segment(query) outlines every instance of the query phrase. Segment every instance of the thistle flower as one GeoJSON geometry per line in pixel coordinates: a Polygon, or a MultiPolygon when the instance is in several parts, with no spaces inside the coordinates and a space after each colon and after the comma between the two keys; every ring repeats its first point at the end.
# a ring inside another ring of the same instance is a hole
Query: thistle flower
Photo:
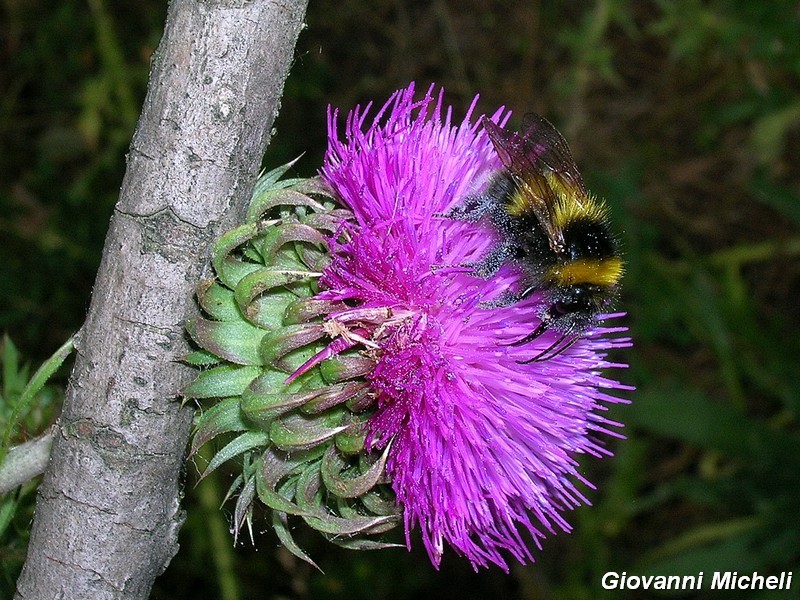
{"type": "MultiPolygon", "coordinates": [[[[580,455],[609,456],[600,436],[616,436],[620,425],[602,416],[607,404],[621,402],[608,391],[628,388],[600,374],[603,369],[624,366],[606,361],[606,350],[629,345],[628,338],[612,336],[626,329],[597,326],[568,349],[547,361],[523,363],[555,341],[550,332],[526,345],[510,345],[537,326],[543,299],[535,294],[507,307],[491,303],[518,286],[521,274],[508,264],[490,279],[480,279],[462,265],[482,259],[497,241],[486,227],[442,216],[485,184],[501,164],[475,113],[476,100],[459,124],[432,88],[417,101],[413,85],[399,91],[370,119],[371,106],[350,111],[340,140],[337,110],[329,111],[329,146],[319,180],[277,180],[287,167],[267,175],[256,189],[247,224],[222,237],[214,259],[217,281],[201,283],[197,295],[207,316],[190,321],[187,329],[202,349],[188,358],[193,364],[212,366],[184,391],[187,397],[221,399],[197,420],[193,451],[219,435],[234,438],[214,458],[206,471],[235,456],[244,456],[244,470],[230,490],[238,493],[234,530],[249,522],[256,498],[271,508],[277,534],[292,552],[311,562],[292,540],[286,520],[294,514],[338,544],[359,548],[387,547],[378,537],[402,519],[408,548],[417,529],[432,562],[438,568],[447,544],[477,567],[495,564],[508,571],[507,553],[522,563],[533,559],[525,537],[537,545],[546,534],[571,530],[564,513],[587,502],[577,485],[592,486],[577,473],[580,455]]],[[[502,125],[510,114],[501,108],[489,118],[502,125]]]]}
{"type": "MultiPolygon", "coordinates": [[[[567,351],[548,361],[519,364],[553,343],[552,334],[522,347],[508,344],[528,334],[537,323],[543,298],[534,296],[510,306],[486,308],[487,304],[514,287],[521,274],[506,266],[494,278],[483,280],[457,266],[481,259],[496,241],[485,227],[441,216],[478,189],[500,165],[487,135],[472,117],[474,102],[463,122],[454,126],[451,111],[430,91],[421,101],[415,102],[413,85],[396,93],[367,126],[368,109],[356,109],[347,117],[344,142],[339,140],[336,111],[329,118],[329,147],[322,176],[356,219],[347,228],[346,242],[334,245],[333,260],[323,273],[320,298],[349,305],[328,318],[357,333],[365,349],[373,348],[377,366],[367,375],[378,409],[368,422],[367,449],[379,450],[393,444],[385,467],[403,514],[408,545],[411,531],[418,527],[433,564],[438,566],[446,542],[476,565],[494,563],[507,570],[503,549],[522,562],[532,557],[519,531],[527,531],[536,543],[547,532],[570,529],[562,513],[587,501],[574,483],[583,480],[576,469],[578,455],[609,455],[597,434],[619,435],[612,428],[620,425],[602,417],[603,403],[620,401],[601,390],[625,387],[598,374],[602,368],[618,366],[605,361],[605,349],[629,344],[628,339],[610,339],[605,336],[621,329],[597,328],[567,351]]],[[[490,118],[502,124],[509,116],[501,109],[490,118]]]]}

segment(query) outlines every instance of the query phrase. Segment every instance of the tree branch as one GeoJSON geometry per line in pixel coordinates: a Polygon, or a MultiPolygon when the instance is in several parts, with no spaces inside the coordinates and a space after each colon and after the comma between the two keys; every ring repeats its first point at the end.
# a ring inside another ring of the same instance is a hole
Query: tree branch
{"type": "Polygon", "coordinates": [[[48,431],[38,437],[11,448],[5,458],[0,464],[0,496],[12,490],[39,475],[45,470],[51,450],[53,437],[52,431],[48,431]]]}
{"type": "Polygon", "coordinates": [[[17,598],[147,598],[153,582],[177,551],[177,532],[184,519],[179,506],[179,479],[193,411],[180,408],[178,394],[192,372],[177,361],[188,351],[182,327],[190,301],[215,239],[241,217],[263,155],[308,0],[205,0],[172,0],[162,40],[155,55],[147,96],[131,146],[120,198],[110,225],[86,323],[76,343],[77,356],[62,415],[55,432],[52,455],[39,493],[27,560],[18,584],[17,598]]]}

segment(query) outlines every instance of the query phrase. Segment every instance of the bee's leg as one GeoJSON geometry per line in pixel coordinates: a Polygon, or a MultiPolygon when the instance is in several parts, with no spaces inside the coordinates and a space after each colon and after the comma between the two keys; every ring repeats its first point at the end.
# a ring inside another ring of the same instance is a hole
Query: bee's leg
{"type": "MultiPolygon", "coordinates": [[[[549,346],[530,359],[520,361],[516,361],[520,364],[529,364],[533,362],[542,362],[548,360],[557,356],[565,351],[577,342],[582,337],[576,333],[574,327],[570,327],[549,346]]],[[[552,317],[547,311],[542,317],[542,321],[536,329],[524,337],[512,343],[511,345],[523,345],[539,337],[547,331],[550,327],[552,317]]]]}
{"type": "Polygon", "coordinates": [[[495,299],[488,301],[483,301],[479,303],[479,308],[488,309],[500,308],[512,305],[522,299],[520,295],[509,290],[505,290],[495,299]]]}
{"type": "Polygon", "coordinates": [[[502,345],[509,345],[516,346],[523,345],[539,337],[547,331],[549,323],[548,320],[542,320],[538,327],[532,331],[522,338],[516,340],[507,344],[502,345]]]}
{"type": "Polygon", "coordinates": [[[444,213],[439,213],[435,216],[439,216],[455,220],[473,223],[477,222],[492,209],[492,200],[486,196],[478,194],[466,198],[462,203],[452,207],[451,209],[444,213]]]}
{"type": "Polygon", "coordinates": [[[476,276],[483,279],[487,279],[495,275],[509,258],[515,255],[515,248],[510,242],[503,242],[494,247],[479,261],[469,263],[465,263],[461,266],[469,267],[476,276]]]}
{"type": "Polygon", "coordinates": [[[570,333],[566,333],[560,337],[547,348],[532,358],[522,361],[516,361],[520,364],[528,364],[534,362],[540,362],[548,360],[557,356],[565,351],[573,345],[580,339],[580,335],[574,335],[570,338],[570,333]]]}
{"type": "MultiPolygon", "coordinates": [[[[519,253],[518,248],[507,241],[503,241],[493,247],[478,261],[458,263],[454,265],[435,265],[431,268],[435,270],[447,269],[470,273],[482,279],[488,279],[496,274],[508,259],[517,257],[519,253]]],[[[460,207],[456,207],[447,213],[436,215],[448,218],[460,218],[453,213],[460,207]]],[[[471,214],[462,220],[471,220],[475,214],[471,214]]],[[[485,211],[489,212],[491,207],[485,211]]],[[[476,217],[476,221],[481,217],[476,217]]]]}

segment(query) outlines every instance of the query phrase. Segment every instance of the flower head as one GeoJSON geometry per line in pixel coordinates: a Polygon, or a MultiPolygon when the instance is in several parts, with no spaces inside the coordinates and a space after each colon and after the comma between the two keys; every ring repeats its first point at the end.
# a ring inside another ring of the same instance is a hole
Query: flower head
{"type": "MultiPolygon", "coordinates": [[[[480,260],[497,242],[491,230],[481,224],[456,220],[443,215],[484,185],[501,164],[475,113],[475,101],[462,122],[453,124],[452,112],[430,88],[422,100],[414,100],[414,85],[395,93],[370,121],[370,107],[353,109],[346,120],[343,142],[339,137],[337,111],[329,112],[329,147],[321,174],[339,200],[355,215],[331,240],[333,259],[322,273],[320,298],[341,307],[327,316],[348,347],[358,347],[376,363],[367,377],[377,408],[367,422],[367,449],[389,449],[386,470],[403,514],[408,546],[412,530],[418,529],[432,562],[438,567],[446,543],[479,567],[493,563],[507,569],[504,550],[522,562],[533,559],[523,535],[526,531],[536,544],[546,533],[571,530],[563,513],[587,501],[576,484],[591,485],[578,474],[578,456],[610,454],[597,434],[620,435],[612,429],[620,425],[604,418],[605,404],[621,401],[603,390],[625,387],[599,374],[603,368],[623,366],[606,362],[606,349],[630,344],[627,339],[606,337],[625,328],[596,327],[568,349],[549,360],[522,364],[555,341],[551,332],[525,345],[510,345],[530,332],[539,322],[543,297],[535,294],[509,306],[491,302],[517,287],[522,274],[509,264],[488,280],[479,278],[463,265],[480,260]]],[[[502,125],[510,114],[501,108],[488,118],[502,125]]]]}
{"type": "MultiPolygon", "coordinates": [[[[215,400],[196,420],[192,454],[211,440],[225,440],[204,471],[204,476],[228,460],[241,457],[243,468],[227,495],[237,495],[233,531],[250,524],[257,501],[269,507],[277,536],[292,553],[314,564],[293,540],[289,518],[301,519],[336,544],[357,549],[389,547],[382,535],[404,520],[407,547],[417,529],[434,565],[438,567],[447,544],[476,567],[496,564],[508,570],[507,555],[524,562],[533,559],[527,543],[559,530],[570,531],[564,513],[586,501],[577,485],[590,485],[577,473],[580,455],[608,456],[600,434],[616,436],[617,424],[602,416],[607,404],[621,401],[605,392],[626,387],[600,374],[615,365],[605,360],[608,348],[630,345],[629,339],[608,337],[626,329],[597,326],[546,359],[530,362],[561,335],[547,331],[526,343],[513,344],[539,327],[547,297],[534,293],[512,304],[500,300],[523,285],[526,275],[508,263],[489,278],[478,278],[468,264],[482,261],[500,243],[490,226],[449,217],[491,182],[501,163],[473,106],[458,124],[432,88],[418,101],[411,86],[398,92],[370,119],[370,106],[350,112],[341,141],[336,110],[329,113],[329,146],[320,179],[281,179],[291,164],[263,174],[255,188],[245,223],[222,235],[214,250],[214,279],[201,281],[196,292],[201,313],[187,323],[187,331],[200,348],[185,359],[202,370],[183,392],[187,398],[215,400]]],[[[487,118],[502,126],[510,115],[502,108],[487,118]]]]}

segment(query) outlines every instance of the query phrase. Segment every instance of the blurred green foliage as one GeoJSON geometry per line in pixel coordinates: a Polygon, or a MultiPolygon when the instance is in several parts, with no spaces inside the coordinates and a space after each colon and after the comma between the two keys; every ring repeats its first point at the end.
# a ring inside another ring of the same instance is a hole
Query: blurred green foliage
{"type": "MultiPolygon", "coordinates": [[[[18,350],[7,336],[0,341],[0,453],[0,466],[4,466],[4,460],[12,447],[41,432],[50,424],[57,413],[63,399],[62,387],[46,383],[72,350],[72,339],[63,345],[54,355],[31,375],[29,365],[24,364],[18,350]]],[[[0,495],[0,597],[12,597],[17,576],[24,560],[30,525],[33,513],[33,502],[38,481],[34,480],[27,482],[10,492],[0,495]]]]}
{"type": "MultiPolygon", "coordinates": [[[[374,1],[311,2],[266,164],[274,167],[306,151],[298,169],[305,176],[318,167],[325,147],[325,109],[327,102],[344,108],[384,97],[411,80],[444,84],[450,102],[465,109],[475,92],[481,92],[480,111],[507,104],[518,119],[530,109],[546,115],[565,133],[591,189],[608,200],[624,244],[627,269],[620,306],[627,311],[635,346],[618,357],[631,365],[623,380],[637,386],[632,405],[614,407],[612,417],[626,423],[627,441],[612,444],[617,458],[584,464],[598,491],[586,491],[594,504],[573,514],[574,534],[547,539],[535,565],[515,568],[510,576],[491,570],[476,574],[456,556],[447,554],[441,572],[434,572],[421,552],[350,553],[327,547],[298,531],[298,541],[327,572],[323,576],[276,547],[274,534],[256,532],[256,546],[231,549],[223,514],[216,507],[229,474],[218,473],[187,491],[188,521],[182,532],[182,549],[154,590],[153,598],[408,598],[420,596],[584,599],[659,596],[602,591],[599,581],[605,571],[670,574],[720,570],[793,571],[800,586],[800,446],[798,365],[800,358],[800,84],[800,9],[794,0],[618,0],[530,2],[491,0],[374,1]]],[[[55,4],[4,2],[0,168],[0,323],[31,357],[43,359],[81,324],[124,165],[124,155],[145,90],[149,56],[158,41],[166,7],[164,1],[117,2],[62,0],[55,4]]],[[[682,595],[702,599],[712,592],[682,595]]]]}
{"type": "Polygon", "coordinates": [[[166,11],[165,3],[153,1],[115,3],[113,11],[100,0],[82,1],[56,2],[32,1],[3,3],[0,84],[2,99],[0,114],[0,232],[3,242],[0,252],[0,330],[8,331],[27,356],[43,360],[79,327],[85,314],[106,231],[124,171],[124,159],[144,95],[150,55],[159,38],[166,11]]]}

